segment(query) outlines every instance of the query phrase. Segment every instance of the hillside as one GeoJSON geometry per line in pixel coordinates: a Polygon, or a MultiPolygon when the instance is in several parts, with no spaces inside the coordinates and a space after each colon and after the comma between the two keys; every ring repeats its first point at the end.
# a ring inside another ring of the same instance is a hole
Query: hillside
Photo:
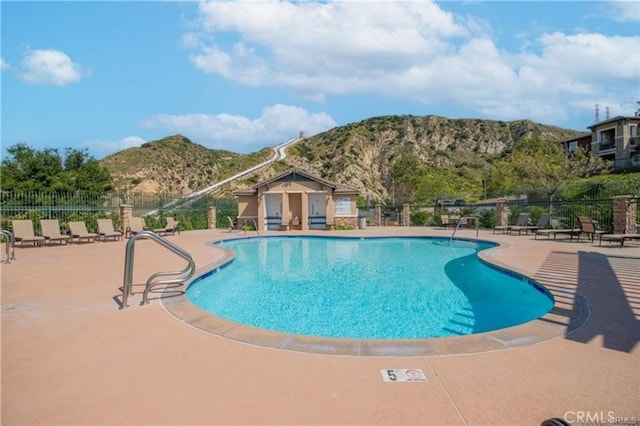
{"type": "MultiPolygon", "coordinates": [[[[392,186],[390,171],[395,161],[404,155],[414,157],[424,164],[443,169],[455,169],[459,175],[470,182],[470,187],[480,184],[482,172],[491,162],[509,154],[519,141],[531,137],[560,141],[572,138],[581,132],[534,123],[526,119],[508,122],[473,119],[452,119],[435,116],[406,116],[377,117],[335,128],[304,140],[289,149],[288,157],[256,175],[230,185],[219,192],[220,196],[230,196],[233,190],[249,186],[261,180],[275,175],[290,167],[299,167],[324,178],[358,189],[375,199],[389,198],[392,186]]],[[[216,181],[267,159],[271,154],[269,148],[246,156],[227,151],[210,150],[177,135],[117,153],[105,158],[102,162],[113,174],[117,187],[143,192],[166,192],[187,194],[210,185],[216,181]]]]}
{"type": "Polygon", "coordinates": [[[361,190],[364,195],[369,195],[374,199],[389,199],[392,186],[390,175],[391,168],[396,160],[407,155],[417,158],[423,164],[428,164],[440,169],[455,169],[458,174],[469,181],[471,188],[474,184],[481,185],[483,170],[493,161],[509,154],[518,142],[527,138],[536,138],[561,141],[574,137],[581,132],[534,123],[528,120],[520,120],[508,122],[473,119],[452,119],[434,116],[386,116],[373,118],[332,129],[303,141],[291,148],[285,164],[277,164],[275,170],[264,170],[262,177],[271,176],[290,166],[303,168],[324,178],[361,190]]]}
{"type": "Polygon", "coordinates": [[[176,135],[143,144],[141,147],[131,148],[106,157],[99,162],[110,171],[114,179],[114,185],[116,189],[148,193],[160,193],[164,192],[187,195],[270,158],[272,151],[266,148],[258,152],[247,155],[221,150],[212,150],[193,142],[181,135],[176,135]]]}

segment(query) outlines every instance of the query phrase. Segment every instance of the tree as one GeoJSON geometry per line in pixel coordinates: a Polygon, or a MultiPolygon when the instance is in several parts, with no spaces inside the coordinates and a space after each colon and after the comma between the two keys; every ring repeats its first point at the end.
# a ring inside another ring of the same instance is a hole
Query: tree
{"type": "Polygon", "coordinates": [[[411,200],[421,203],[425,203],[434,202],[439,199],[452,197],[460,193],[469,187],[466,177],[461,174],[459,169],[446,168],[438,167],[434,165],[422,164],[416,157],[409,154],[404,154],[397,159],[392,166],[391,171],[396,199],[405,200],[411,200]]]}
{"type": "Polygon", "coordinates": [[[2,191],[44,191],[63,192],[86,191],[97,193],[107,192],[112,189],[110,172],[84,150],[66,148],[64,159],[59,153],[57,149],[51,148],[36,150],[23,143],[20,143],[7,148],[8,158],[3,159],[0,168],[0,174],[2,178],[2,191]]]}
{"type": "Polygon", "coordinates": [[[391,177],[390,188],[394,198],[402,201],[414,199],[422,168],[423,168],[416,157],[405,153],[400,156],[393,164],[391,168],[391,177]]]}
{"type": "Polygon", "coordinates": [[[496,189],[504,191],[533,188],[543,188],[551,201],[564,185],[582,178],[601,173],[606,170],[607,166],[605,162],[581,150],[568,156],[560,143],[536,139],[528,139],[516,146],[511,156],[495,164],[491,172],[492,182],[496,185],[496,189]]]}

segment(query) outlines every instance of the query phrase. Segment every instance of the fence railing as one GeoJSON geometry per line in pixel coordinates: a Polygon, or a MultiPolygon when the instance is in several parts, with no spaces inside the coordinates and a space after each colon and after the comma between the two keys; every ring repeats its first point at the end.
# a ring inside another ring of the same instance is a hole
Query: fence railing
{"type": "MultiPolygon", "coordinates": [[[[217,227],[224,228],[228,227],[227,215],[236,221],[238,210],[237,200],[207,196],[196,201],[180,195],[162,194],[124,193],[93,194],[80,192],[72,193],[57,193],[30,191],[0,191],[0,225],[2,229],[11,229],[11,219],[31,219],[38,232],[39,219],[58,219],[64,230],[68,221],[84,221],[91,232],[97,230],[97,219],[110,218],[116,227],[121,227],[119,213],[121,204],[132,205],[134,216],[146,216],[150,211],[156,214],[145,218],[149,227],[161,227],[165,216],[174,216],[183,230],[208,228],[207,214],[210,207],[217,208],[217,227]]],[[[505,196],[513,221],[521,211],[531,213],[531,219],[534,223],[543,212],[556,217],[566,218],[569,225],[574,225],[577,216],[588,216],[597,221],[604,230],[612,229],[613,213],[612,196],[629,194],[640,195],[640,179],[622,184],[615,182],[571,185],[561,190],[554,201],[548,201],[549,195],[541,191],[523,191],[517,196],[505,196]]],[[[480,227],[491,228],[495,225],[495,202],[482,200],[475,203],[465,204],[436,202],[430,205],[411,204],[411,225],[439,224],[439,214],[455,210],[464,214],[474,214],[480,217],[480,227]]],[[[402,206],[384,206],[383,222],[392,225],[406,225],[400,213],[402,206]]],[[[373,207],[360,209],[360,217],[368,217],[368,223],[373,224],[375,218],[373,207]]],[[[636,216],[640,221],[640,203],[636,202],[636,216]]]]}
{"type": "Polygon", "coordinates": [[[67,230],[67,223],[71,221],[84,221],[90,233],[97,231],[97,219],[110,218],[116,227],[120,229],[120,207],[125,204],[133,205],[133,216],[144,216],[151,211],[157,212],[153,217],[145,217],[148,226],[152,228],[163,226],[164,216],[173,216],[180,221],[181,230],[204,229],[208,228],[207,213],[210,206],[216,207],[218,211],[218,227],[227,227],[226,216],[237,217],[237,201],[233,199],[209,197],[205,197],[195,202],[183,196],[162,194],[119,193],[97,194],[79,192],[73,193],[61,193],[30,191],[0,191],[0,226],[4,229],[11,229],[11,219],[29,219],[33,221],[36,232],[40,231],[38,222],[42,219],[58,219],[63,230],[67,230]]]}

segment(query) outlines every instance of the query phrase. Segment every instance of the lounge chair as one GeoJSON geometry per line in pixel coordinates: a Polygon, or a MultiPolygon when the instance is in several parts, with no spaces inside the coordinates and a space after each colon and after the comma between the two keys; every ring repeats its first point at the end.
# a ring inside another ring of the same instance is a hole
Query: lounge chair
{"type": "Polygon", "coordinates": [[[558,225],[567,221],[568,219],[564,217],[556,217],[552,216],[550,219],[551,225],[555,224],[556,228],[550,227],[552,228],[538,229],[534,231],[534,236],[537,241],[539,235],[546,235],[549,240],[553,234],[554,241],[558,235],[566,235],[572,238],[576,233],[580,232],[580,228],[568,228],[563,225],[558,226],[558,225]]]}
{"type": "Polygon", "coordinates": [[[503,225],[495,226],[493,230],[495,234],[497,230],[498,231],[502,231],[504,233],[510,233],[512,227],[520,227],[527,226],[530,215],[529,213],[520,213],[514,225],[503,225]]]}
{"type": "Polygon", "coordinates": [[[526,236],[530,232],[534,233],[538,230],[547,228],[549,226],[550,214],[548,213],[542,213],[539,218],[536,225],[529,226],[527,225],[523,226],[515,225],[510,227],[509,232],[510,233],[517,231],[519,236],[524,231],[526,236]]]}
{"type": "Polygon", "coordinates": [[[440,219],[442,228],[445,229],[446,229],[453,226],[453,224],[454,223],[450,222],[449,217],[448,215],[440,215],[440,219]]]}
{"type": "Polygon", "coordinates": [[[128,218],[128,225],[126,230],[126,234],[127,238],[129,238],[137,233],[142,231],[146,229],[146,224],[144,218],[132,216],[128,218]]]}
{"type": "Polygon", "coordinates": [[[70,243],[71,239],[69,235],[65,235],[61,233],[58,219],[41,219],[40,222],[41,229],[41,233],[44,238],[46,243],[50,244],[56,240],[61,246],[63,243],[70,243]]]}
{"type": "Polygon", "coordinates": [[[110,238],[115,240],[119,240],[122,238],[122,234],[120,231],[116,231],[114,227],[111,219],[97,219],[98,231],[98,239],[104,241],[110,238]]]}
{"type": "Polygon", "coordinates": [[[98,237],[98,234],[88,232],[85,223],[81,221],[73,221],[68,223],[71,232],[72,240],[77,239],[78,242],[81,242],[83,240],[95,242],[98,237]]]}
{"type": "Polygon", "coordinates": [[[598,235],[604,234],[604,231],[597,229],[597,225],[591,218],[584,216],[579,216],[577,217],[580,227],[580,231],[571,235],[571,241],[575,235],[577,237],[576,241],[579,242],[580,236],[585,233],[590,242],[595,242],[595,236],[598,235]]]}
{"type": "Polygon", "coordinates": [[[20,242],[21,247],[25,242],[33,243],[35,246],[42,245],[45,240],[45,238],[41,236],[36,236],[34,232],[33,224],[32,220],[27,219],[23,220],[12,220],[12,229],[14,236],[14,242],[20,242]]]}
{"type": "Polygon", "coordinates": [[[227,216],[228,222],[229,223],[228,232],[236,231],[240,231],[240,227],[239,224],[234,224],[233,219],[229,216],[227,216]]]}
{"type": "Polygon", "coordinates": [[[599,234],[599,245],[602,246],[602,240],[615,242],[616,241],[620,242],[620,248],[622,248],[624,244],[625,240],[631,240],[636,239],[640,240],[640,233],[626,233],[622,234],[599,234]]]}
{"type": "Polygon", "coordinates": [[[153,229],[153,232],[157,233],[160,235],[165,235],[170,234],[175,235],[176,232],[180,233],[179,232],[179,221],[177,221],[172,217],[166,217],[166,224],[164,227],[160,228],[153,229]]]}

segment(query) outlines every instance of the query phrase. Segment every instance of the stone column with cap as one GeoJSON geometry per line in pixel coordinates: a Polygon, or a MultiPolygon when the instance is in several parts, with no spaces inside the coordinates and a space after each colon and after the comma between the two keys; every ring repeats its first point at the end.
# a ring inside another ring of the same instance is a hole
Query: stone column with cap
{"type": "Polygon", "coordinates": [[[381,204],[376,204],[374,207],[374,225],[377,226],[381,226],[383,225],[382,220],[382,208],[381,204]]]}
{"type": "Polygon", "coordinates": [[[126,231],[129,223],[129,219],[133,214],[133,206],[129,204],[121,204],[120,207],[120,226],[122,234],[126,236],[126,231]]]}
{"type": "Polygon", "coordinates": [[[496,202],[496,226],[507,226],[509,218],[509,210],[505,199],[501,199],[496,202]]]}
{"type": "Polygon", "coordinates": [[[207,225],[210,230],[216,229],[217,217],[217,211],[216,207],[209,207],[207,214],[207,225]]]}
{"type": "Polygon", "coordinates": [[[613,209],[613,233],[619,234],[628,233],[636,233],[636,212],[638,199],[630,195],[622,195],[618,196],[612,197],[613,209]]]}

